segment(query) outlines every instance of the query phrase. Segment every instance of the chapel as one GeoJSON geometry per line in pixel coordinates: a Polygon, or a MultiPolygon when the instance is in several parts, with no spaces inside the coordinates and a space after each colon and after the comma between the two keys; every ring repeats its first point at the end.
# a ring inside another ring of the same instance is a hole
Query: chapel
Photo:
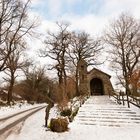
{"type": "Polygon", "coordinates": [[[86,61],[82,59],[83,60],[79,61],[78,65],[79,75],[79,90],[80,94],[85,95],[83,94],[96,95],[107,95],[112,94],[110,93],[114,90],[112,84],[110,80],[111,76],[108,74],[98,69],[94,68],[92,70],[88,71],[87,70],[87,65],[86,61]]]}

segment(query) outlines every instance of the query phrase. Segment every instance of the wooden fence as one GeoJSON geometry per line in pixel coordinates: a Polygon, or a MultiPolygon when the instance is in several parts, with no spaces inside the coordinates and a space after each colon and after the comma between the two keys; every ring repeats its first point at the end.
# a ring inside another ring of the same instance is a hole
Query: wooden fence
{"type": "Polygon", "coordinates": [[[109,94],[109,98],[111,96],[115,98],[116,99],[118,104],[123,104],[124,106],[127,102],[127,104],[129,108],[131,103],[132,104],[137,107],[140,108],[140,97],[138,97],[131,95],[127,95],[123,92],[112,92],[112,94],[109,94]]]}

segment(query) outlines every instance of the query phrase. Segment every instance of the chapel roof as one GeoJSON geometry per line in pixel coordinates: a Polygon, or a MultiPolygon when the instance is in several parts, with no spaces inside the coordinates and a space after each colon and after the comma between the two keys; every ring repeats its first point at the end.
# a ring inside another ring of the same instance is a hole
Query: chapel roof
{"type": "Polygon", "coordinates": [[[92,73],[94,71],[98,71],[98,72],[103,74],[109,77],[110,79],[111,77],[112,76],[96,68],[94,68],[88,72],[88,74],[92,73]]]}

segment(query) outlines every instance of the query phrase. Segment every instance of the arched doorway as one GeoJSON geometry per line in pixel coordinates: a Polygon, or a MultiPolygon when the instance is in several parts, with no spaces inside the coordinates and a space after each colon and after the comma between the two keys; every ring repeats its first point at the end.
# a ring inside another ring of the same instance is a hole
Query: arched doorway
{"type": "Polygon", "coordinates": [[[91,95],[104,95],[103,83],[101,79],[97,78],[93,78],[90,82],[90,87],[91,95]]]}

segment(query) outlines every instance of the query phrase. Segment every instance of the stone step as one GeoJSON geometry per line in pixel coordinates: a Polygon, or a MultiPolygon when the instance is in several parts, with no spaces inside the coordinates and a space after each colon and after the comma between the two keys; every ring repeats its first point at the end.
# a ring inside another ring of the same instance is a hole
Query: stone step
{"type": "Polygon", "coordinates": [[[130,111],[132,111],[130,109],[122,105],[117,105],[119,104],[114,105],[106,104],[99,104],[99,105],[95,103],[91,104],[86,104],[86,103],[82,105],[82,108],[95,108],[99,109],[97,108],[102,109],[126,109],[130,111]]]}
{"type": "Polygon", "coordinates": [[[126,119],[126,117],[131,118],[135,119],[133,118],[135,118],[140,120],[140,115],[130,115],[124,114],[126,115],[120,114],[122,115],[118,114],[120,115],[116,114],[101,114],[89,113],[83,114],[85,113],[80,113],[80,115],[78,113],[77,117],[82,117],[80,116],[84,117],[118,117],[119,116],[121,118],[125,117],[126,119]]]}
{"type": "Polygon", "coordinates": [[[94,119],[90,120],[79,119],[81,120],[76,120],[76,123],[79,124],[83,124],[87,123],[87,124],[102,125],[109,126],[113,125],[116,126],[116,125],[121,127],[122,126],[140,126],[140,122],[125,121],[121,120],[120,121],[116,120],[98,120],[94,119]]]}
{"type": "MultiPolygon", "coordinates": [[[[100,111],[96,110],[97,111],[93,110],[90,110],[90,113],[98,113],[99,114],[106,113],[110,114],[108,113],[112,114],[116,114],[115,113],[119,115],[120,114],[125,114],[123,115],[128,114],[136,114],[136,112],[124,111],[119,110],[121,111],[103,111],[105,110],[100,111]]],[[[87,114],[85,113],[89,111],[80,110],[79,113],[81,112],[87,114]]]]}
{"type": "Polygon", "coordinates": [[[77,118],[85,118],[90,119],[88,118],[92,118],[96,119],[94,118],[99,119],[118,119],[122,120],[120,119],[129,120],[139,120],[140,122],[140,118],[139,117],[135,117],[135,118],[130,117],[118,116],[120,117],[116,116],[101,116],[101,117],[97,115],[98,116],[89,116],[91,115],[86,116],[78,115],[77,118]]]}
{"type": "Polygon", "coordinates": [[[134,124],[136,125],[132,124],[123,124],[119,123],[121,124],[109,123],[103,123],[99,122],[101,123],[91,122],[80,122],[76,124],[79,125],[77,124],[82,125],[92,125],[100,127],[122,127],[127,128],[125,127],[130,128],[128,127],[133,128],[135,126],[139,126],[139,123],[138,125],[134,124]]]}
{"type": "MultiPolygon", "coordinates": [[[[94,112],[99,111],[131,111],[129,109],[123,108],[124,109],[116,108],[86,108],[89,110],[96,111],[94,112]]],[[[83,109],[86,107],[82,108],[83,109]]]]}
{"type": "Polygon", "coordinates": [[[108,96],[92,96],[94,97],[90,97],[82,106],[79,110],[77,115],[75,118],[75,123],[82,125],[93,125],[102,126],[115,127],[132,126],[140,126],[140,114],[135,113],[137,112],[132,111],[124,106],[120,105],[117,104],[108,98],[108,96]]]}
{"type": "Polygon", "coordinates": [[[129,123],[130,122],[135,123],[139,123],[140,125],[140,120],[135,120],[137,119],[133,120],[135,119],[127,119],[123,118],[125,119],[119,118],[108,118],[104,117],[96,118],[89,118],[91,117],[86,118],[82,117],[78,117],[77,119],[76,117],[76,120],[81,121],[98,121],[102,122],[100,121],[109,122],[125,122],[129,123]]]}

